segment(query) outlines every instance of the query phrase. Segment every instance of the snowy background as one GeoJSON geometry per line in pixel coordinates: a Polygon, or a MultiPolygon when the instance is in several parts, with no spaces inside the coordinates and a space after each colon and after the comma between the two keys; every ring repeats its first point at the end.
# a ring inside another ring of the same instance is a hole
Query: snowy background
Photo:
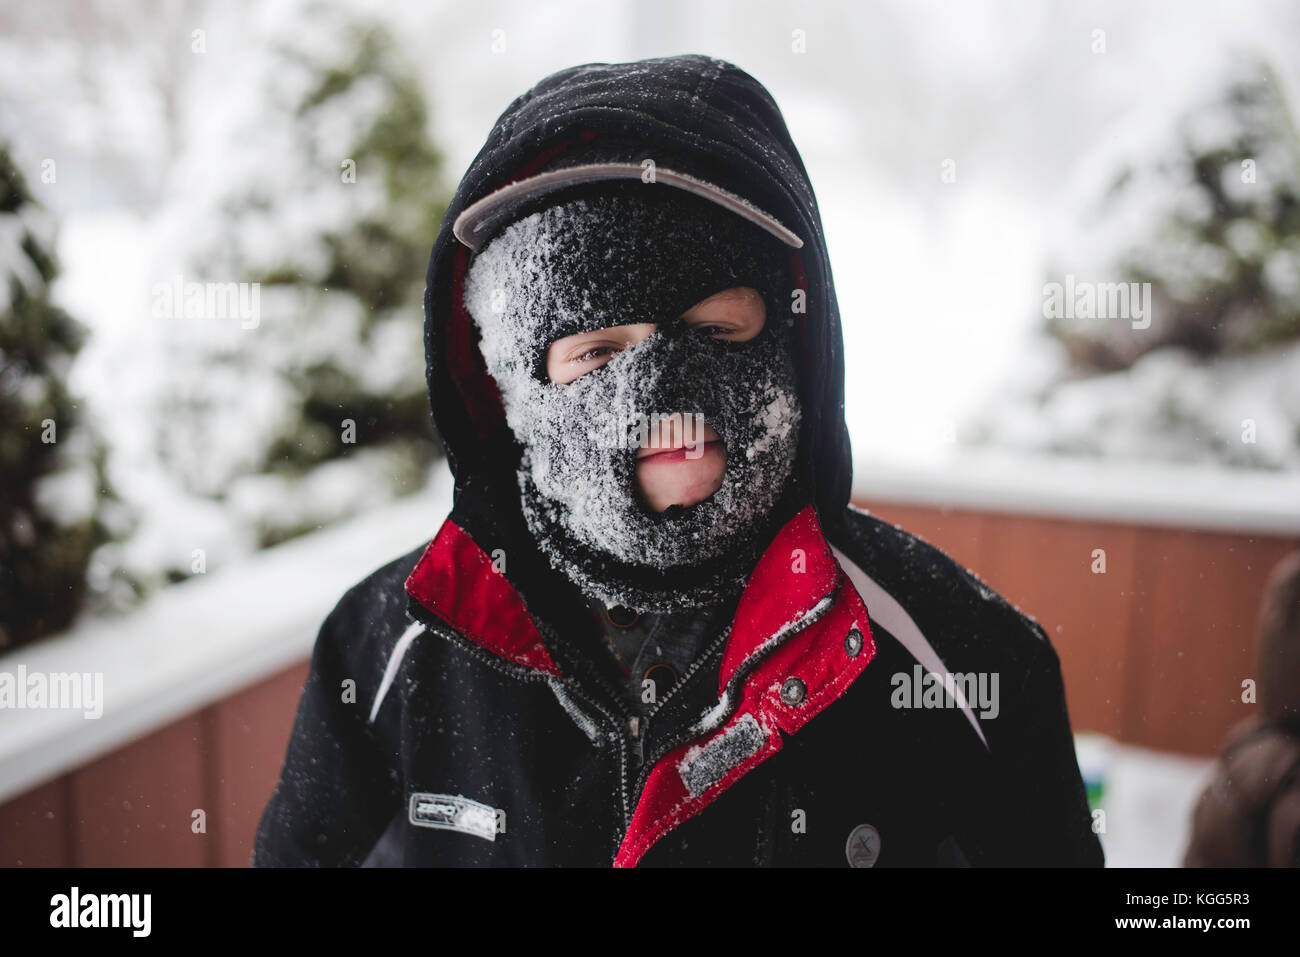
{"type": "MultiPolygon", "coordinates": [[[[31,506],[56,525],[96,519],[88,548],[86,608],[95,614],[131,607],[159,588],[416,491],[442,466],[424,413],[419,295],[426,252],[451,191],[506,103],[549,72],[576,63],[699,51],[736,61],[772,90],[802,151],[822,205],[845,326],[849,420],[860,465],[955,468],[963,449],[979,446],[1116,460],[1194,462],[1256,470],[1300,470],[1300,227],[1291,204],[1300,189],[1295,132],[1300,13],[1283,3],[1013,3],[595,2],[369,3],[52,2],[0,12],[0,140],[39,212],[60,268],[48,296],[88,330],[65,379],[103,458],[105,500],[97,502],[90,439],[35,479],[31,506]],[[1069,273],[1094,282],[1154,281],[1156,322],[1140,333],[1113,319],[1046,329],[1043,285],[1069,273]],[[262,283],[259,326],[158,313],[159,289],[174,279],[262,283]],[[1241,149],[1252,149],[1257,178],[1231,211],[1207,206],[1192,182],[1206,156],[1233,170],[1241,149]],[[1240,89],[1265,89],[1265,102],[1240,103],[1240,89]]],[[[23,272],[11,243],[5,272],[23,272]]]]}
{"type": "MultiPolygon", "coordinates": [[[[348,582],[432,533],[450,494],[426,411],[419,302],[428,250],[452,190],[506,104],[549,72],[576,64],[701,51],[739,63],[773,91],[808,166],[825,220],[845,329],[849,417],[858,469],[884,499],[893,487],[949,503],[952,483],[1044,512],[1041,490],[1083,498],[1129,521],[1199,512],[1199,525],[1264,532],[1300,507],[1300,83],[1300,10],[1283,2],[821,2],[637,0],[367,2],[54,0],[0,10],[0,572],[0,649],[71,628],[72,634],[29,651],[120,675],[119,693],[98,732],[10,721],[0,740],[13,794],[305,657],[319,618],[348,582]],[[1047,321],[1043,290],[1070,275],[1092,283],[1150,282],[1154,320],[1143,330],[1118,319],[1047,321]],[[174,280],[259,284],[258,322],[190,315],[163,297],[174,280]],[[1239,475],[1240,513],[1221,500],[1223,469],[1239,475]],[[970,466],[984,449],[1017,457],[1013,469],[970,466]],[[34,445],[47,419],[59,423],[58,443],[34,445]],[[1170,477],[1173,464],[1197,467],[1196,481],[1170,477]],[[307,577],[318,587],[302,594],[284,584],[307,577]],[[1108,473],[1070,470],[1085,459],[1108,473]]],[[[1110,755],[1110,864],[1178,864],[1189,811],[1209,762],[1124,747],[1110,755]]]]}

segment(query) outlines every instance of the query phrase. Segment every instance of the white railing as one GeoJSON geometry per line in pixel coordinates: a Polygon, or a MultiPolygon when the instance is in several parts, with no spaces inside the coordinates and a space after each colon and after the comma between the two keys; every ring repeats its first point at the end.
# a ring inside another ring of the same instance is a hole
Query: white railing
{"type": "Polygon", "coordinates": [[[1300,536],[1300,473],[1250,471],[1208,466],[1189,466],[1016,455],[1000,452],[962,452],[943,465],[902,467],[860,461],[855,468],[854,499],[1170,527],[1300,536]]]}

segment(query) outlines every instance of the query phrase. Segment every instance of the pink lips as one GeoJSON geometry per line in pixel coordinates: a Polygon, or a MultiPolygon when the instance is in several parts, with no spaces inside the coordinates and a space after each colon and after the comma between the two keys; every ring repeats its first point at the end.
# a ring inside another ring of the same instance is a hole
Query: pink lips
{"type": "Polygon", "coordinates": [[[701,444],[696,444],[693,448],[681,447],[656,451],[649,449],[642,449],[638,455],[638,466],[645,464],[666,464],[687,461],[696,461],[704,457],[707,453],[721,450],[722,443],[720,439],[714,439],[701,444]]]}
{"type": "Polygon", "coordinates": [[[707,455],[725,454],[725,446],[717,432],[701,418],[694,420],[699,424],[693,429],[687,428],[684,433],[682,424],[669,419],[662,423],[646,445],[639,448],[637,455],[638,465],[643,463],[664,464],[699,461],[707,455]],[[688,443],[686,438],[689,433],[693,440],[688,443]]]}
{"type": "Polygon", "coordinates": [[[706,499],[720,488],[724,477],[727,457],[726,447],[720,436],[705,422],[696,421],[701,428],[688,431],[670,418],[667,432],[662,427],[637,452],[637,482],[640,493],[651,508],[660,512],[672,505],[690,506],[706,499]],[[688,433],[692,441],[686,443],[688,433]]]}

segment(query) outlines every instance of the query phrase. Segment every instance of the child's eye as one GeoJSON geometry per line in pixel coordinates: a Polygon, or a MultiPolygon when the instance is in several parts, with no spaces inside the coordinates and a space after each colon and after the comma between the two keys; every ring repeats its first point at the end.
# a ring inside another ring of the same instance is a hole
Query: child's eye
{"type": "Polygon", "coordinates": [[[572,358],[570,362],[582,362],[593,361],[604,356],[613,354],[616,350],[607,346],[595,347],[572,358]]]}
{"type": "Polygon", "coordinates": [[[653,324],[627,324],[560,337],[549,344],[545,359],[547,376],[553,383],[566,384],[602,367],[622,353],[654,332],[653,324]]]}
{"type": "Polygon", "coordinates": [[[729,326],[718,324],[707,323],[705,324],[696,324],[691,327],[694,332],[704,335],[713,336],[724,335],[736,332],[735,329],[729,326]]]}

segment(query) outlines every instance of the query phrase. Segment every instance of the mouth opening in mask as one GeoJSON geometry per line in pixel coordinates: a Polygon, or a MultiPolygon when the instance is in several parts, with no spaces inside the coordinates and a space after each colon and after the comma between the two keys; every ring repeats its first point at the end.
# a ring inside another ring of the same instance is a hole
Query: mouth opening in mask
{"type": "Polygon", "coordinates": [[[651,511],[661,515],[673,505],[685,509],[706,501],[721,488],[726,474],[727,451],[725,442],[701,413],[674,413],[651,417],[651,424],[636,453],[636,478],[638,492],[651,511]]]}

